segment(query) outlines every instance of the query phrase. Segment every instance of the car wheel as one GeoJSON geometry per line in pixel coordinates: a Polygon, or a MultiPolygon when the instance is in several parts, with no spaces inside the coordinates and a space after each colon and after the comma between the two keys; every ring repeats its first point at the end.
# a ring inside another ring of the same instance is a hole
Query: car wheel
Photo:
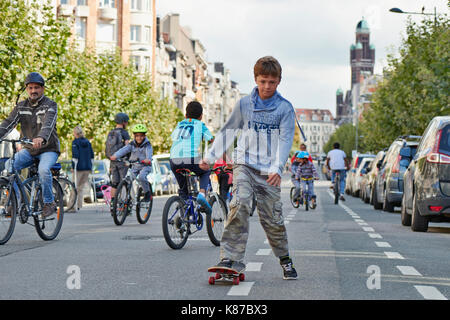
{"type": "Polygon", "coordinates": [[[413,200],[412,215],[411,228],[413,231],[422,232],[426,232],[428,229],[428,225],[429,221],[427,217],[421,216],[418,208],[417,203],[416,194],[414,194],[413,200]]]}
{"type": "Polygon", "coordinates": [[[401,214],[401,222],[403,226],[411,226],[411,219],[412,219],[411,215],[407,213],[406,209],[405,196],[402,197],[401,214]]]}
{"type": "Polygon", "coordinates": [[[377,190],[375,186],[373,194],[373,205],[374,209],[378,210],[382,209],[383,204],[379,202],[378,203],[377,196],[377,190]]]}
{"type": "Polygon", "coordinates": [[[384,197],[383,207],[383,211],[392,212],[394,212],[394,207],[392,203],[388,201],[387,192],[387,190],[385,190],[384,197]]]}

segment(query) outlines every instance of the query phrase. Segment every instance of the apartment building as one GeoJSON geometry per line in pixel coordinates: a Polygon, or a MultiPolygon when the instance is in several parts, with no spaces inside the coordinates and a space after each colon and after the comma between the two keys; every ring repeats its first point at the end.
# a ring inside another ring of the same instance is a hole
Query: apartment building
{"type": "Polygon", "coordinates": [[[155,0],[54,0],[57,15],[70,19],[74,19],[74,40],[78,45],[80,50],[89,49],[94,49],[97,54],[113,51],[120,48],[124,62],[132,62],[138,72],[152,72],[155,68],[155,54],[156,32],[154,27],[156,23],[155,0]]]}
{"type": "Polygon", "coordinates": [[[317,109],[306,109],[296,108],[296,116],[306,136],[307,140],[305,143],[309,152],[314,155],[324,154],[323,147],[327,142],[332,134],[335,130],[334,118],[329,110],[317,109]]]}

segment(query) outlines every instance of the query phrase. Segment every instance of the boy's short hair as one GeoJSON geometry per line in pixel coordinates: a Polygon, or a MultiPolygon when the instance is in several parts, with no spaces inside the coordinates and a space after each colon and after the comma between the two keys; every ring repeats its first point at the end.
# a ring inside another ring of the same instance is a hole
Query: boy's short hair
{"type": "Polygon", "coordinates": [[[186,116],[187,118],[198,119],[202,116],[203,110],[203,108],[201,104],[197,101],[192,101],[187,105],[186,110],[186,116]]]}
{"type": "Polygon", "coordinates": [[[266,56],[261,58],[259,58],[254,67],[254,74],[255,80],[258,75],[260,75],[277,77],[281,80],[282,69],[280,64],[274,57],[270,56],[266,56]]]}

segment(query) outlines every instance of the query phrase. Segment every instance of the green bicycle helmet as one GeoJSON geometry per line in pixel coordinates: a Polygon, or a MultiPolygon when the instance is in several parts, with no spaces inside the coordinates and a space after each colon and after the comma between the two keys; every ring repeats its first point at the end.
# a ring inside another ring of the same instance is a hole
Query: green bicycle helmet
{"type": "Polygon", "coordinates": [[[133,126],[132,131],[134,133],[146,133],[147,131],[147,127],[145,125],[141,124],[137,124],[133,126]]]}

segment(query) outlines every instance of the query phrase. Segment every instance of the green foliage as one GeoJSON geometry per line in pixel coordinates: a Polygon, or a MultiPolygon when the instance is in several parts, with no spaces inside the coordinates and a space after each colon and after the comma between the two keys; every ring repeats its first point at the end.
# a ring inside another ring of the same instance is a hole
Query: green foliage
{"type": "Polygon", "coordinates": [[[421,135],[432,118],[436,116],[450,114],[450,27],[447,15],[442,15],[434,23],[434,19],[426,20],[420,23],[409,21],[407,28],[407,38],[403,40],[399,58],[388,56],[389,66],[384,72],[384,79],[373,95],[371,107],[363,115],[363,119],[360,124],[360,130],[364,138],[366,150],[379,150],[390,145],[394,139],[401,135],[411,134],[421,135]]]}
{"type": "Polygon", "coordinates": [[[340,149],[344,151],[350,160],[352,154],[352,150],[355,150],[356,144],[355,137],[356,139],[356,127],[349,123],[348,123],[339,127],[330,137],[330,138],[323,148],[324,152],[327,153],[333,149],[333,144],[337,142],[340,144],[340,149]]]}
{"type": "Polygon", "coordinates": [[[168,152],[171,143],[170,135],[177,122],[183,118],[181,111],[168,101],[159,99],[154,91],[148,74],[137,74],[131,64],[124,64],[119,51],[99,56],[88,50],[79,51],[71,41],[70,30],[74,21],[55,18],[52,6],[39,4],[36,0],[1,0],[0,5],[0,76],[3,80],[0,84],[0,117],[5,118],[14,106],[18,94],[28,73],[34,71],[40,72],[47,80],[45,94],[56,102],[59,108],[57,127],[61,143],[61,151],[70,157],[73,128],[78,124],[84,129],[86,136],[91,142],[97,156],[104,157],[104,149],[107,132],[115,126],[114,117],[117,112],[126,112],[130,117],[130,125],[143,122],[149,129],[148,136],[154,148],[155,153],[168,152]]]}

